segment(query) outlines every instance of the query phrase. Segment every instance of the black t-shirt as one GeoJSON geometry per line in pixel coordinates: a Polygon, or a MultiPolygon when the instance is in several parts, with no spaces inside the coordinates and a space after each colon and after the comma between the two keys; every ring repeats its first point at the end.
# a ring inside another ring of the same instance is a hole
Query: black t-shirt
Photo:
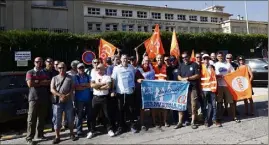
{"type": "MultiPolygon", "coordinates": [[[[195,62],[191,62],[187,64],[183,63],[182,62],[179,66],[178,73],[178,75],[184,78],[185,77],[190,77],[197,74],[200,74],[200,70],[198,64],[195,62]]],[[[189,81],[190,83],[190,88],[195,89],[197,89],[197,87],[199,84],[199,79],[195,80],[191,80],[189,81]]]]}
{"type": "Polygon", "coordinates": [[[166,72],[167,70],[167,80],[173,80],[174,76],[173,78],[173,70],[176,69],[172,66],[168,66],[166,72]]]}

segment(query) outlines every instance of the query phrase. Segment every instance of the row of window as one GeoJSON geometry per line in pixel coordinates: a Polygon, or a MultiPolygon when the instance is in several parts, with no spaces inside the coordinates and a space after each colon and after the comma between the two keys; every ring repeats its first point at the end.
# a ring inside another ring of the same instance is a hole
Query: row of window
{"type": "MultiPolygon", "coordinates": [[[[101,9],[99,8],[94,8],[88,7],[88,14],[93,15],[100,15],[101,13],[100,14],[101,9]]],[[[108,16],[117,16],[117,9],[105,9],[105,15],[108,16]]],[[[133,11],[127,10],[123,10],[121,11],[122,17],[133,17],[133,11]]],[[[146,18],[148,17],[147,12],[141,11],[137,11],[137,17],[140,18],[146,18]]],[[[151,14],[151,18],[156,19],[161,19],[161,13],[153,12],[151,14]]],[[[168,20],[174,20],[174,14],[165,13],[165,19],[168,20]]],[[[198,16],[192,15],[190,15],[189,18],[190,21],[198,21],[198,16]]],[[[177,20],[186,20],[186,15],[177,15],[177,20]]],[[[208,22],[208,17],[200,16],[200,21],[203,22],[208,22]]],[[[218,22],[218,18],[216,17],[211,17],[211,22],[218,22]]],[[[221,21],[224,19],[220,18],[220,22],[221,21]]]]}
{"type": "MultiPolygon", "coordinates": [[[[220,31],[216,29],[204,28],[194,27],[190,27],[190,29],[187,28],[189,27],[178,26],[178,31],[181,32],[188,32],[188,31],[196,33],[201,32],[220,31]]],[[[87,23],[88,31],[102,31],[102,24],[100,23],[89,23],[91,22],[87,23]]],[[[105,31],[120,31],[119,28],[119,24],[105,24],[105,31]]],[[[134,31],[134,29],[135,25],[131,24],[122,24],[121,31],[134,31]]],[[[149,26],[137,25],[137,31],[140,32],[149,32],[149,26]]],[[[165,26],[164,29],[165,31],[169,31],[171,32],[177,27],[173,26],[165,26]]],[[[154,31],[155,26],[153,26],[152,25],[151,30],[154,31]]],[[[162,26],[160,26],[161,31],[162,30],[162,26]]]]}
{"type": "Polygon", "coordinates": [[[50,28],[52,29],[46,28],[32,28],[32,31],[49,31],[59,33],[66,33],[70,30],[67,29],[57,28],[50,28]]]}

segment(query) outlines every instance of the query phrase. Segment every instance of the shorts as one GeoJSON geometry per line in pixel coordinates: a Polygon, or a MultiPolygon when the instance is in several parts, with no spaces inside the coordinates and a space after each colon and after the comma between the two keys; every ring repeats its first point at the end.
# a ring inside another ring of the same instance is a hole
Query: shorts
{"type": "Polygon", "coordinates": [[[52,120],[54,127],[55,131],[57,129],[61,129],[62,123],[62,115],[64,110],[65,113],[68,126],[70,126],[74,124],[74,110],[72,101],[68,100],[70,101],[63,103],[53,104],[53,116],[52,120]]]}
{"type": "Polygon", "coordinates": [[[198,98],[197,91],[196,89],[190,89],[188,93],[188,105],[190,102],[191,108],[192,115],[193,114],[197,114],[197,102],[198,98]]]}
{"type": "Polygon", "coordinates": [[[228,88],[229,87],[223,86],[219,86],[218,89],[217,95],[216,99],[218,103],[223,103],[223,99],[225,103],[234,103],[232,94],[230,92],[228,88]]]}

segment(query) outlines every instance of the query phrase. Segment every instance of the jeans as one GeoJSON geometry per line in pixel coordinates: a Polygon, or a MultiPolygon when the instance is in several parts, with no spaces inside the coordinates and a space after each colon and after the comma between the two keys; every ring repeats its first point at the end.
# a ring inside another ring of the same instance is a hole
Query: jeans
{"type": "Polygon", "coordinates": [[[74,118],[73,109],[73,104],[71,100],[67,100],[69,101],[63,103],[53,104],[53,117],[52,121],[54,125],[54,129],[56,130],[57,129],[61,129],[62,123],[62,115],[64,111],[65,113],[66,118],[69,127],[73,125],[74,118]]]}
{"type": "Polygon", "coordinates": [[[134,107],[135,105],[134,94],[117,94],[118,108],[118,118],[119,127],[122,128],[126,126],[125,121],[126,115],[128,115],[130,119],[131,123],[131,128],[134,128],[135,126],[134,120],[136,119],[135,109],[134,107]]]}
{"type": "Polygon", "coordinates": [[[91,128],[91,123],[93,118],[92,117],[92,100],[88,100],[90,101],[75,101],[76,115],[77,113],[76,124],[77,134],[81,134],[82,132],[82,125],[83,121],[84,109],[85,107],[85,112],[87,119],[87,123],[88,131],[90,131],[92,127],[91,128]]]}
{"type": "Polygon", "coordinates": [[[217,111],[216,104],[216,94],[210,91],[203,91],[203,93],[205,98],[204,99],[204,103],[203,112],[205,121],[208,122],[211,117],[212,114],[212,121],[216,121],[216,115],[217,111]],[[207,107],[209,109],[206,109],[206,105],[207,107]]]}
{"type": "Polygon", "coordinates": [[[102,96],[94,96],[92,102],[93,114],[93,118],[91,123],[92,123],[91,127],[91,132],[95,132],[96,131],[95,127],[96,125],[96,121],[95,119],[100,111],[103,111],[107,121],[106,123],[107,125],[107,131],[111,130],[112,129],[112,125],[110,117],[108,114],[108,95],[104,95],[102,96]]]}

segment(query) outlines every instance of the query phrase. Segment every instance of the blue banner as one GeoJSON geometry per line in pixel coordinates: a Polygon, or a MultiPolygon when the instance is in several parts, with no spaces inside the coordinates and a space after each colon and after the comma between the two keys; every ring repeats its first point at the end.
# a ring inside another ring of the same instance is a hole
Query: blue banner
{"type": "Polygon", "coordinates": [[[175,110],[180,111],[185,111],[187,108],[187,93],[188,95],[189,82],[172,81],[168,81],[148,80],[143,80],[142,85],[141,83],[142,103],[142,107],[145,108],[159,108],[175,110]]]}

